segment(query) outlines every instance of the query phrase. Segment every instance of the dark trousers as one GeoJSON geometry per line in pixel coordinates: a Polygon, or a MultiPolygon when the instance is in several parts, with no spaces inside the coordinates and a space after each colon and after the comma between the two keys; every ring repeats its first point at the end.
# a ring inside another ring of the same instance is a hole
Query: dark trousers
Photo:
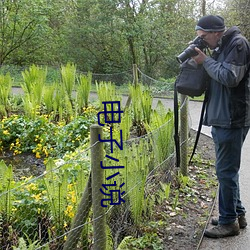
{"type": "Polygon", "coordinates": [[[219,183],[219,224],[229,224],[234,222],[238,216],[245,213],[245,209],[242,204],[240,199],[239,178],[239,173],[241,158],[241,154],[242,146],[248,132],[249,127],[231,129],[227,129],[219,127],[212,127],[212,136],[215,144],[216,162],[216,172],[219,183]]]}

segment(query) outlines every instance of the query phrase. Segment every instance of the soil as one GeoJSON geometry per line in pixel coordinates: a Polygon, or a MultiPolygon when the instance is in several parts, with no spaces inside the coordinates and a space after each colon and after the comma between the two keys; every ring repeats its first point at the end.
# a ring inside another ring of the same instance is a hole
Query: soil
{"type": "MultiPolygon", "coordinates": [[[[196,155],[193,164],[189,165],[188,176],[193,181],[184,188],[179,187],[179,200],[176,209],[173,209],[173,205],[170,203],[165,203],[165,209],[163,205],[158,209],[164,209],[165,213],[167,213],[167,228],[159,228],[159,235],[161,235],[164,243],[164,250],[193,250],[198,249],[202,241],[204,231],[214,206],[217,192],[217,181],[215,173],[214,162],[215,162],[214,145],[212,139],[205,135],[201,134],[197,148],[196,155]]],[[[192,149],[193,146],[193,138],[195,138],[195,132],[191,130],[191,137],[192,139],[190,145],[192,149]]],[[[175,199],[174,194],[171,199],[175,199]]]]}
{"type": "Polygon", "coordinates": [[[12,152],[8,152],[3,155],[0,156],[0,160],[4,160],[5,164],[8,165],[12,165],[14,174],[14,177],[16,181],[20,179],[21,176],[30,177],[30,175],[34,176],[38,176],[44,173],[45,169],[45,166],[43,162],[43,159],[39,159],[35,157],[35,155],[31,153],[24,153],[17,155],[14,156],[12,152]]]}
{"type": "MultiPolygon", "coordinates": [[[[130,240],[126,248],[120,249],[141,250],[198,250],[201,244],[204,232],[215,204],[217,191],[217,181],[214,164],[215,160],[214,149],[214,145],[212,139],[205,135],[201,134],[195,155],[193,159],[193,163],[188,166],[188,178],[178,177],[178,169],[174,165],[174,160],[169,162],[167,166],[172,166],[171,174],[167,173],[163,170],[159,170],[156,175],[152,175],[152,181],[146,188],[147,192],[146,196],[154,203],[153,207],[146,209],[150,210],[144,214],[145,217],[138,228],[136,228],[128,213],[126,213],[127,209],[124,210],[123,216],[119,216],[115,215],[110,224],[114,235],[120,234],[116,232],[122,232],[121,241],[123,237],[132,235],[135,239],[130,240]],[[164,191],[162,196],[158,194],[161,188],[160,182],[164,184],[171,183],[170,192],[168,198],[164,191]],[[125,218],[121,224],[121,218],[125,218]]],[[[196,133],[190,130],[190,151],[192,150],[196,133]]],[[[121,242],[118,239],[118,244],[121,242]]]]}

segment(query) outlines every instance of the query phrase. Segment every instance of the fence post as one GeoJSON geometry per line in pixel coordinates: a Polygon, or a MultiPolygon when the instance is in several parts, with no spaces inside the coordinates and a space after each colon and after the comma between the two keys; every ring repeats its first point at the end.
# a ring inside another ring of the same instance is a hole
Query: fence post
{"type": "Polygon", "coordinates": [[[77,248],[77,244],[81,236],[83,230],[83,226],[85,223],[88,217],[91,206],[91,201],[92,197],[91,192],[91,176],[90,174],[87,184],[83,193],[82,196],[81,200],[78,206],[77,212],[72,224],[70,232],[67,237],[67,239],[64,245],[63,250],[68,250],[75,249],[77,248]]]}
{"type": "Polygon", "coordinates": [[[188,97],[185,95],[180,94],[181,99],[180,120],[180,146],[181,144],[180,153],[181,157],[180,162],[181,175],[187,176],[188,172],[188,97]]]}
{"type": "MultiPolygon", "coordinates": [[[[137,65],[135,64],[133,64],[133,83],[135,87],[138,83],[138,74],[137,65]]],[[[131,103],[131,95],[129,94],[125,107],[126,110],[130,105],[131,103]]]]}
{"type": "Polygon", "coordinates": [[[92,194],[93,216],[93,221],[94,241],[93,250],[106,250],[106,227],[105,212],[105,208],[101,206],[101,200],[104,199],[104,195],[100,191],[101,186],[104,182],[104,170],[100,166],[100,162],[103,161],[103,143],[100,143],[98,137],[99,133],[102,139],[102,127],[98,125],[93,125],[90,127],[91,147],[91,165],[92,187],[92,194]]]}
{"type": "Polygon", "coordinates": [[[137,65],[135,64],[133,64],[133,81],[134,85],[137,85],[138,83],[138,74],[137,65]]]}

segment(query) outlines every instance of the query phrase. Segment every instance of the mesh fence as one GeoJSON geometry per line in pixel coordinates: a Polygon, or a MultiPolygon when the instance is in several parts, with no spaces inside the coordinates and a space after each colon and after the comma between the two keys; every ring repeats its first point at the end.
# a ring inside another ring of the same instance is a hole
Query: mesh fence
{"type": "MultiPolygon", "coordinates": [[[[1,249],[106,249],[117,249],[125,243],[127,239],[140,235],[144,232],[138,229],[141,222],[155,217],[154,205],[162,199],[175,172],[175,157],[173,136],[174,132],[174,122],[172,112],[161,114],[167,119],[158,126],[146,127],[134,126],[128,139],[124,140],[122,150],[115,150],[111,155],[109,142],[102,143],[95,141],[87,148],[78,148],[74,153],[73,157],[67,155],[62,159],[58,160],[48,159],[44,164],[38,165],[42,173],[35,176],[16,177],[11,165],[6,165],[6,161],[1,161],[0,172],[1,186],[0,201],[0,243],[1,249]],[[98,183],[93,178],[93,161],[99,163],[99,170],[103,175],[98,183]],[[94,210],[99,206],[100,210],[97,217],[94,210]],[[100,171],[100,161],[105,168],[100,171]],[[97,198],[97,192],[102,195],[97,198]],[[97,149],[101,144],[103,148],[97,149]]],[[[160,83],[140,72],[143,84],[151,85],[160,83]]],[[[179,110],[188,107],[186,98],[179,110]]],[[[100,74],[98,80],[104,80],[100,74]]],[[[105,130],[103,137],[108,136],[105,130]]],[[[182,145],[186,143],[184,138],[182,145]]]]}

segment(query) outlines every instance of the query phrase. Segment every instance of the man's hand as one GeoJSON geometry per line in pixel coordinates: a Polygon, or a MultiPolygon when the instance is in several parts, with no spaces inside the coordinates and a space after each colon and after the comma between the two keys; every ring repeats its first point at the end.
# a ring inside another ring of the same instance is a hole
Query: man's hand
{"type": "Polygon", "coordinates": [[[196,46],[195,49],[198,54],[197,56],[191,57],[194,59],[197,64],[203,64],[203,63],[207,56],[198,48],[196,46]]]}

